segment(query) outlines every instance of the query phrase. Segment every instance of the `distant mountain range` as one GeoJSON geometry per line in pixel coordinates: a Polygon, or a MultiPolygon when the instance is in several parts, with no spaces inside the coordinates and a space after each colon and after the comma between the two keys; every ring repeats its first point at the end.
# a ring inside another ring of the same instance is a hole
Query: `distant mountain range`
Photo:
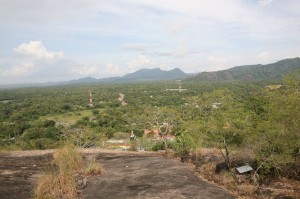
{"type": "Polygon", "coordinates": [[[158,68],[150,69],[141,69],[135,72],[127,74],[121,77],[114,77],[98,79],[91,77],[80,78],[80,79],[61,82],[54,82],[35,84],[25,84],[6,86],[1,87],[17,87],[40,86],[62,85],[71,84],[101,83],[119,83],[136,82],[155,81],[174,80],[185,79],[188,81],[237,81],[250,81],[273,80],[277,80],[288,74],[289,74],[298,69],[300,70],[300,58],[291,58],[282,60],[275,63],[264,65],[251,65],[239,66],[224,70],[212,72],[202,72],[194,75],[185,73],[180,69],[176,68],[169,71],[162,70],[158,68]]]}
{"type": "Polygon", "coordinates": [[[191,80],[195,81],[230,81],[235,80],[252,81],[271,80],[275,80],[280,79],[284,76],[293,72],[298,69],[300,70],[300,58],[294,58],[290,59],[286,59],[279,61],[275,63],[264,65],[251,65],[239,66],[224,70],[213,72],[204,72],[200,73],[191,80]]]}
{"type": "Polygon", "coordinates": [[[141,69],[135,72],[127,74],[122,77],[114,77],[101,79],[97,79],[90,77],[82,78],[77,80],[73,80],[66,82],[67,84],[82,83],[109,82],[136,82],[147,81],[170,80],[185,79],[189,81],[250,81],[273,80],[277,80],[288,74],[289,74],[298,69],[300,70],[300,58],[291,58],[282,60],[275,63],[264,65],[259,64],[257,65],[250,65],[238,66],[225,70],[218,71],[212,72],[202,72],[195,75],[184,73],[181,69],[177,68],[169,71],[165,71],[158,68],[150,69],[141,69]]]}
{"type": "Polygon", "coordinates": [[[188,77],[189,75],[183,72],[181,69],[177,68],[174,69],[169,71],[165,71],[158,68],[154,68],[156,69],[142,69],[137,71],[133,73],[128,74],[124,76],[123,75],[123,79],[130,80],[169,80],[180,79],[188,77]]]}
{"type": "Polygon", "coordinates": [[[169,71],[162,70],[158,68],[153,68],[155,69],[141,69],[135,72],[127,74],[121,77],[113,77],[107,78],[97,79],[90,77],[83,78],[75,80],[73,80],[65,82],[65,83],[69,84],[82,83],[95,83],[100,82],[105,83],[105,82],[109,83],[110,82],[114,83],[121,82],[132,82],[153,81],[174,80],[180,79],[184,79],[190,77],[190,75],[183,72],[181,69],[177,68],[173,69],[169,71]]]}

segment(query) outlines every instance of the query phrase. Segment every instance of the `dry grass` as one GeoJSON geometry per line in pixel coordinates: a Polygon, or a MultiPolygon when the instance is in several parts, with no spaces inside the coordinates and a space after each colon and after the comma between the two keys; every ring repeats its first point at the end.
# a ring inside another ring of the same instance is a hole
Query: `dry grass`
{"type": "MultiPolygon", "coordinates": [[[[201,177],[222,187],[236,194],[239,199],[261,199],[259,198],[270,199],[276,196],[289,196],[293,198],[300,198],[300,194],[299,190],[300,184],[298,181],[285,179],[272,180],[269,184],[265,184],[258,186],[254,181],[252,174],[244,175],[239,175],[235,173],[234,169],[216,174],[215,169],[219,159],[217,158],[215,159],[210,157],[217,157],[218,153],[214,150],[202,149],[194,152],[193,155],[194,159],[200,163],[200,165],[197,170],[201,177]],[[213,162],[202,161],[202,160],[208,159],[213,162]]],[[[233,153],[234,157],[234,161],[239,162],[251,162],[253,159],[253,154],[251,150],[240,152],[238,151],[233,153]]]]}
{"type": "Polygon", "coordinates": [[[67,199],[73,199],[77,197],[76,183],[75,182],[74,176],[70,175],[64,175],[52,173],[45,175],[39,179],[38,184],[34,192],[35,194],[35,198],[38,199],[58,199],[62,198],[67,199]]]}
{"type": "Polygon", "coordinates": [[[259,196],[258,193],[258,187],[254,185],[248,184],[240,184],[242,185],[237,185],[235,189],[234,189],[238,194],[241,197],[245,199],[261,198],[260,194],[259,196]]]}
{"type": "Polygon", "coordinates": [[[215,176],[215,163],[209,163],[201,165],[201,167],[199,169],[199,174],[210,181],[213,181],[213,177],[215,176]]]}
{"type": "Polygon", "coordinates": [[[218,175],[216,175],[216,177],[217,183],[218,183],[231,189],[235,189],[237,184],[238,184],[237,180],[234,174],[229,171],[223,171],[218,175]]]}
{"type": "Polygon", "coordinates": [[[199,170],[199,174],[207,180],[215,183],[222,187],[223,187],[235,193],[241,198],[246,199],[250,199],[259,198],[259,195],[257,195],[258,191],[257,186],[254,185],[249,182],[239,183],[240,179],[231,171],[223,171],[219,174],[216,174],[215,169],[217,164],[213,163],[202,164],[199,170]]]}
{"type": "Polygon", "coordinates": [[[34,192],[36,199],[72,199],[77,198],[77,194],[75,178],[74,174],[80,171],[82,164],[82,158],[80,154],[76,150],[72,145],[67,145],[58,150],[53,154],[54,160],[54,164],[58,167],[58,171],[51,171],[49,172],[39,179],[37,186],[34,192]]]}
{"type": "Polygon", "coordinates": [[[87,166],[84,171],[84,174],[89,176],[94,175],[103,175],[104,173],[104,169],[102,165],[102,164],[96,162],[95,159],[92,159],[87,166]]]}
{"type": "Polygon", "coordinates": [[[59,149],[55,152],[53,156],[54,158],[54,164],[58,166],[59,168],[59,173],[62,174],[66,175],[67,174],[73,174],[80,171],[81,167],[82,169],[83,162],[81,154],[77,152],[75,147],[71,145],[67,145],[59,149]]]}
{"type": "Polygon", "coordinates": [[[35,199],[73,199],[78,198],[78,193],[76,181],[76,177],[82,175],[83,170],[84,174],[89,176],[94,175],[103,175],[104,171],[103,166],[99,163],[96,162],[94,158],[90,161],[85,169],[82,169],[83,163],[83,159],[81,155],[74,146],[70,145],[65,145],[65,146],[55,151],[53,158],[54,158],[53,162],[55,166],[48,169],[49,170],[44,176],[39,179],[37,186],[34,191],[35,199]]]}
{"type": "Polygon", "coordinates": [[[201,165],[198,172],[203,178],[220,186],[229,190],[237,195],[239,199],[261,199],[259,198],[269,199],[273,198],[277,195],[283,195],[290,196],[293,198],[300,198],[299,186],[300,184],[299,182],[286,179],[279,179],[278,182],[272,183],[259,188],[255,183],[254,185],[251,175],[238,175],[231,171],[223,171],[219,174],[216,174],[215,169],[217,164],[212,162],[201,165]],[[260,190],[265,190],[264,194],[261,193],[260,190]]]}

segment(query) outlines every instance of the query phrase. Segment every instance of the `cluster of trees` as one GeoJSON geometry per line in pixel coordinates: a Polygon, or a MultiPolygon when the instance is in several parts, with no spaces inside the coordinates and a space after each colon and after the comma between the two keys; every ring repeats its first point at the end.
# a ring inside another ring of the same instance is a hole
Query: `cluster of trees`
{"type": "Polygon", "coordinates": [[[269,175],[299,176],[300,170],[300,107],[299,103],[300,97],[299,73],[295,73],[280,82],[281,86],[267,86],[262,82],[218,82],[200,83],[192,82],[182,84],[188,91],[180,92],[168,92],[164,89],[177,87],[176,83],[172,82],[142,83],[144,84],[86,85],[47,87],[0,90],[0,138],[1,146],[6,148],[37,149],[55,148],[66,140],[70,140],[79,147],[88,147],[96,145],[103,146],[105,140],[128,133],[133,130],[138,137],[142,137],[144,129],[159,129],[163,133],[170,133],[176,135],[175,143],[164,143],[160,146],[172,148],[182,154],[186,154],[197,147],[214,147],[220,149],[228,168],[236,163],[232,152],[239,151],[245,153],[262,173],[269,175]],[[62,124],[54,119],[40,119],[58,115],[78,115],[87,110],[91,113],[87,116],[83,116],[74,123],[62,124]],[[124,106],[117,100],[120,92],[124,93],[128,105],[124,106]],[[89,107],[89,89],[93,92],[94,109],[89,107]]]}
{"type": "Polygon", "coordinates": [[[263,87],[257,90],[253,90],[250,95],[239,95],[228,89],[218,89],[199,96],[189,98],[191,106],[188,116],[186,120],[184,129],[191,135],[198,146],[211,147],[216,147],[220,150],[228,167],[233,166],[235,157],[231,153],[234,151],[240,151],[244,157],[249,157],[255,167],[260,169],[261,174],[268,176],[283,176],[299,178],[300,170],[300,135],[299,131],[300,127],[300,73],[296,73],[285,78],[281,85],[263,87]]]}

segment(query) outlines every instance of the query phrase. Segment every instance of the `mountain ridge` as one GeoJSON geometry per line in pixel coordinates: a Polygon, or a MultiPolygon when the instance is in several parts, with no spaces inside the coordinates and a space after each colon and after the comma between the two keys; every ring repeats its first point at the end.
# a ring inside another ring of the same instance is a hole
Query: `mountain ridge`
{"type": "Polygon", "coordinates": [[[281,79],[283,76],[287,75],[300,68],[300,57],[295,57],[297,58],[292,58],[281,60],[277,62],[269,64],[261,65],[263,64],[237,66],[224,70],[217,71],[211,72],[202,72],[197,75],[189,80],[194,81],[232,81],[236,80],[249,81],[273,80],[281,79]]]}
{"type": "Polygon", "coordinates": [[[169,80],[180,79],[188,77],[188,75],[178,68],[174,68],[174,69],[168,71],[162,70],[159,68],[155,68],[151,69],[141,69],[135,72],[124,75],[122,78],[129,80],[129,79],[134,80],[169,80]]]}
{"type": "Polygon", "coordinates": [[[262,65],[263,64],[249,65],[245,65],[237,66],[224,70],[209,72],[202,72],[194,74],[188,74],[184,72],[179,68],[175,68],[168,71],[159,68],[145,69],[140,69],[134,72],[118,77],[113,77],[103,78],[99,79],[91,77],[85,77],[73,80],[56,82],[38,83],[17,84],[13,85],[0,85],[0,88],[28,87],[33,86],[48,86],[63,85],[78,84],[101,83],[121,83],[134,82],[153,81],[176,80],[184,80],[197,82],[200,81],[249,81],[274,80],[280,79],[284,76],[289,74],[298,69],[300,70],[300,57],[284,59],[274,63],[262,65]]]}

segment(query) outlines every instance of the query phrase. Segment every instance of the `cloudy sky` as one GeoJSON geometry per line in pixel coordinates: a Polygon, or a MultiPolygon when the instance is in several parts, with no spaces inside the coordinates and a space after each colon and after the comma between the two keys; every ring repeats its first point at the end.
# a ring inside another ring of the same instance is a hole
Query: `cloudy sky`
{"type": "Polygon", "coordinates": [[[167,70],[178,67],[187,72],[215,71],[245,64],[271,63],[282,59],[300,56],[300,0],[294,0],[0,0],[0,84],[9,84],[27,82],[41,82],[67,80],[90,76],[97,78],[119,76],[135,71],[141,68],[159,68],[167,70]]]}

